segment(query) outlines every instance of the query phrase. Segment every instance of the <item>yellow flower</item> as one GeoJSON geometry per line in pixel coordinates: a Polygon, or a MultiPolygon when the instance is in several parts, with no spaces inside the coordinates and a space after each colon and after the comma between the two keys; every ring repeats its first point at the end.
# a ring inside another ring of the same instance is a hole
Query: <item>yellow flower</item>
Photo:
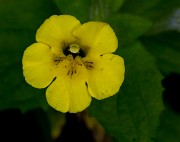
{"type": "Polygon", "coordinates": [[[123,58],[117,55],[111,54],[118,48],[118,40],[112,28],[107,23],[92,21],[82,24],[75,17],[68,15],[53,15],[43,23],[37,31],[36,38],[37,43],[32,44],[25,50],[22,61],[23,65],[23,73],[26,81],[35,88],[44,88],[48,86],[46,93],[47,102],[55,109],[62,112],[70,112],[75,113],[83,110],[89,106],[91,101],[91,97],[93,97],[100,100],[111,96],[117,93],[124,79],[124,72],[125,70],[123,58]]]}

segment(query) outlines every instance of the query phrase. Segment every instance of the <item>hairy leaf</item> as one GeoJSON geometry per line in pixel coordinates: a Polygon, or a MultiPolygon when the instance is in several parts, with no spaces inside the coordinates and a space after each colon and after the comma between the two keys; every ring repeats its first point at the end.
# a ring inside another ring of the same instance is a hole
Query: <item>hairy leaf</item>
{"type": "Polygon", "coordinates": [[[104,100],[100,102],[95,100],[94,103],[90,108],[91,115],[97,118],[116,141],[131,142],[152,142],[155,135],[156,129],[159,123],[159,117],[163,107],[162,102],[162,88],[161,83],[162,77],[159,71],[156,66],[154,58],[146,51],[140,43],[135,44],[125,48],[118,51],[119,54],[124,57],[126,70],[125,75],[125,80],[119,92],[116,96],[104,100]]]}

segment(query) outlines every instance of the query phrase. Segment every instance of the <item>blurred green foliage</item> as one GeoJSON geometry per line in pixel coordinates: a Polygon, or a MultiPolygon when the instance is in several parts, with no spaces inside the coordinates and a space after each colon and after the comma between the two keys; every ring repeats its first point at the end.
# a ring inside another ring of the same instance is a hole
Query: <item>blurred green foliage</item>
{"type": "Polygon", "coordinates": [[[178,31],[165,31],[167,32],[156,33],[158,34],[147,36],[149,37],[142,37],[142,41],[146,47],[149,52],[156,57],[159,68],[163,74],[170,74],[171,72],[175,72],[180,73],[180,59],[179,61],[180,55],[180,35],[178,31]]]}
{"type": "Polygon", "coordinates": [[[27,84],[24,80],[22,72],[22,56],[25,48],[35,41],[35,33],[39,26],[50,16],[56,14],[69,14],[75,16],[83,23],[90,20],[95,20],[104,21],[110,24],[115,31],[119,41],[119,49],[115,52],[124,58],[126,69],[125,80],[118,94],[110,98],[100,101],[94,100],[89,108],[91,116],[95,117],[112,137],[114,141],[133,142],[150,142],[154,141],[163,142],[176,142],[180,141],[180,132],[179,127],[180,119],[178,115],[169,110],[163,110],[163,104],[162,97],[163,89],[161,85],[162,78],[173,72],[180,73],[180,0],[174,0],[169,1],[159,0],[72,0],[70,1],[64,0],[0,0],[0,88],[0,110],[11,108],[18,108],[25,111],[38,107],[40,107],[46,110],[48,107],[44,94],[46,90],[41,90],[35,89],[27,84]]]}
{"type": "Polygon", "coordinates": [[[120,49],[127,45],[128,43],[128,45],[134,42],[145,32],[152,26],[152,22],[150,20],[137,16],[130,14],[116,14],[115,16],[111,17],[109,17],[108,21],[115,31],[118,38],[119,44],[119,48],[117,49],[120,49]]]}
{"type": "Polygon", "coordinates": [[[36,89],[28,85],[25,81],[22,72],[22,56],[24,51],[31,43],[35,42],[35,34],[37,29],[42,23],[46,19],[53,14],[58,14],[58,10],[55,4],[48,0],[38,0],[40,1],[31,0],[25,1],[27,0],[1,0],[0,3],[0,73],[1,77],[0,84],[0,110],[8,108],[19,108],[24,111],[37,107],[41,107],[46,108],[48,107],[46,100],[44,96],[44,91],[36,89]],[[47,9],[51,9],[48,12],[47,9]]]}
{"type": "Polygon", "coordinates": [[[161,96],[162,90],[161,82],[162,76],[158,70],[153,57],[146,51],[140,43],[135,43],[132,45],[128,46],[124,49],[120,49],[119,51],[125,59],[126,65],[126,72],[125,79],[124,83],[119,92],[117,96],[111,98],[104,101],[99,102],[94,100],[95,104],[91,106],[92,115],[95,115],[104,125],[108,124],[107,127],[110,132],[118,141],[131,142],[131,141],[146,142],[144,141],[150,142],[152,137],[154,137],[154,133],[158,124],[159,115],[162,109],[162,100],[161,96]],[[102,117],[104,115],[107,117],[102,117]]]}

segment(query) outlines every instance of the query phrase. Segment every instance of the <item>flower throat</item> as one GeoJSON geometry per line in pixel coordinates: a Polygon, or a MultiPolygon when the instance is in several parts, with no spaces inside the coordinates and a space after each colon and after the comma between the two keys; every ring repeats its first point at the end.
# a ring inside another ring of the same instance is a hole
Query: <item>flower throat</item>
{"type": "Polygon", "coordinates": [[[69,54],[73,56],[74,60],[76,57],[76,56],[85,57],[85,53],[83,52],[78,44],[71,44],[65,48],[63,52],[67,57],[69,54]]]}

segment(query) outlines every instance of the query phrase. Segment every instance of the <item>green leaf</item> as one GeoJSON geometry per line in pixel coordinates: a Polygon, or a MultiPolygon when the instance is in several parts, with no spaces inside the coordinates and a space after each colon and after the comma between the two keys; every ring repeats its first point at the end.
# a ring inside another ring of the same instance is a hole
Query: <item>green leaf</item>
{"type": "Polygon", "coordinates": [[[56,6],[51,0],[38,0],[40,1],[32,0],[1,0],[0,3],[0,63],[0,77],[1,75],[0,84],[0,110],[4,109],[13,108],[19,108],[23,111],[37,107],[47,108],[48,106],[45,98],[44,91],[36,89],[28,85],[25,81],[22,72],[22,59],[23,53],[26,47],[35,42],[35,35],[36,31],[45,19],[49,18],[53,14],[58,13],[56,6]]]}
{"type": "Polygon", "coordinates": [[[68,14],[72,15],[76,17],[83,23],[88,21],[89,19],[99,21],[105,21],[108,17],[112,15],[118,11],[122,5],[124,1],[125,0],[112,0],[114,1],[108,0],[73,0],[69,1],[65,0],[54,0],[54,1],[57,5],[62,14],[68,14]]]}
{"type": "Polygon", "coordinates": [[[66,14],[74,16],[78,19],[83,23],[87,21],[88,21],[89,17],[89,9],[90,1],[88,0],[70,0],[72,1],[64,0],[54,0],[54,1],[58,7],[60,11],[62,14],[66,14]]]}
{"type": "Polygon", "coordinates": [[[140,0],[125,0],[125,1],[122,7],[121,11],[129,13],[138,14],[136,15],[141,14],[153,8],[159,3],[162,1],[160,0],[146,0],[148,1],[140,0]]]}
{"type": "Polygon", "coordinates": [[[110,0],[112,4],[111,3],[111,8],[114,13],[119,11],[119,10],[123,4],[124,0],[112,0],[114,1],[110,0]]]}
{"type": "Polygon", "coordinates": [[[123,14],[121,15],[117,15],[109,19],[109,22],[112,27],[117,35],[119,39],[119,47],[124,46],[124,44],[128,44],[133,42],[134,40],[138,38],[146,32],[152,25],[151,21],[148,20],[137,16],[127,14],[123,14]]]}
{"type": "Polygon", "coordinates": [[[170,32],[165,32],[154,35],[143,37],[142,40],[145,46],[150,53],[155,56],[159,67],[161,69],[162,73],[167,74],[174,72],[180,73],[180,47],[180,33],[178,32],[172,31],[168,31],[170,32]]]}
{"type": "Polygon", "coordinates": [[[91,20],[100,21],[105,21],[110,14],[111,13],[111,9],[110,8],[111,4],[109,0],[91,0],[90,10],[89,12],[90,18],[91,20]]]}
{"type": "Polygon", "coordinates": [[[162,115],[160,121],[161,119],[161,122],[157,132],[157,136],[156,137],[155,142],[179,142],[180,140],[180,126],[179,128],[180,124],[180,115],[175,113],[176,112],[172,112],[172,111],[167,109],[167,110],[164,111],[162,115]]]}
{"type": "Polygon", "coordinates": [[[19,29],[17,30],[23,29],[36,30],[42,23],[46,19],[53,14],[58,14],[58,11],[56,5],[50,0],[38,0],[40,1],[31,0],[25,1],[27,0],[11,0],[5,1],[7,0],[1,0],[0,3],[0,17],[1,21],[0,25],[1,25],[0,29],[3,30],[11,30],[19,29]]]}
{"type": "Polygon", "coordinates": [[[164,1],[166,0],[150,0],[146,1],[142,0],[126,0],[123,5],[121,11],[122,12],[126,13],[130,13],[141,16],[152,19],[152,20],[157,21],[166,17],[174,11],[178,9],[179,9],[180,5],[180,1],[178,0],[164,1]]]}
{"type": "Polygon", "coordinates": [[[105,128],[109,134],[113,137],[115,141],[122,142],[120,141],[127,142],[152,142],[155,135],[156,129],[159,123],[159,117],[161,112],[163,108],[162,99],[162,88],[161,84],[162,76],[156,66],[154,58],[146,51],[140,43],[135,43],[135,44],[120,50],[118,52],[123,58],[124,56],[126,70],[125,75],[125,80],[118,94],[117,95],[104,100],[98,101],[94,100],[90,108],[91,115],[98,119],[105,128]]]}
{"type": "Polygon", "coordinates": [[[122,5],[124,1],[125,0],[112,0],[114,1],[110,0],[91,0],[90,10],[89,12],[90,18],[91,20],[102,21],[106,21],[107,19],[108,18],[114,16],[114,14],[116,14],[122,5]]]}

